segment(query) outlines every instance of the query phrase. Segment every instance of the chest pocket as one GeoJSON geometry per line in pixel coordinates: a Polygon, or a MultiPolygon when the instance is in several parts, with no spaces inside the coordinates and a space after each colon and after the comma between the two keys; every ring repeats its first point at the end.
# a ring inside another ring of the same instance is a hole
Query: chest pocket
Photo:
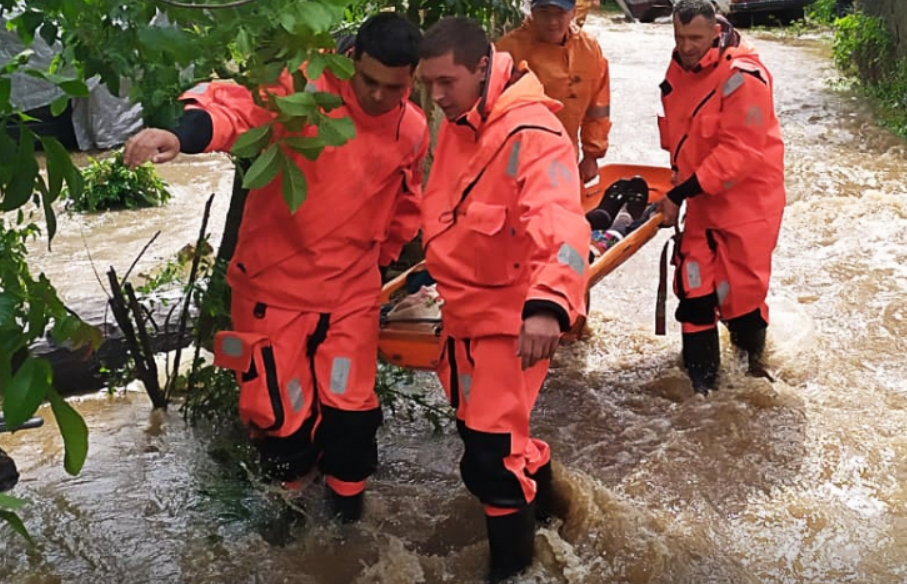
{"type": "Polygon", "coordinates": [[[699,114],[694,119],[690,130],[691,142],[688,155],[692,157],[692,163],[697,166],[718,146],[720,122],[721,113],[709,113],[707,114],[699,114]]]}
{"type": "Polygon", "coordinates": [[[468,231],[467,236],[472,249],[464,250],[471,260],[477,284],[488,286],[503,286],[511,284],[516,278],[520,268],[515,261],[515,251],[517,231],[511,224],[508,207],[476,201],[471,203],[460,220],[462,227],[468,231]]]}

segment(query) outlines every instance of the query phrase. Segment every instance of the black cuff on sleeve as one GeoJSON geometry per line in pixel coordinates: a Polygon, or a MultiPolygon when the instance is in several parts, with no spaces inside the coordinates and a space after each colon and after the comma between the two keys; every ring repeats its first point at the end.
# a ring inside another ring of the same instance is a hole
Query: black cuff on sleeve
{"type": "Polygon", "coordinates": [[[671,189],[667,194],[667,198],[677,205],[680,206],[684,200],[702,193],[703,191],[696,175],[694,173],[689,179],[677,186],[671,189]]]}
{"type": "Polygon", "coordinates": [[[180,152],[187,154],[196,154],[204,152],[213,139],[213,122],[209,113],[201,109],[190,109],[185,111],[173,131],[180,141],[180,152]]]}
{"type": "Polygon", "coordinates": [[[570,328],[571,323],[567,311],[558,304],[552,301],[534,299],[536,300],[528,300],[524,305],[522,313],[522,319],[524,320],[529,317],[540,313],[547,312],[557,319],[562,332],[567,332],[570,328]]]}

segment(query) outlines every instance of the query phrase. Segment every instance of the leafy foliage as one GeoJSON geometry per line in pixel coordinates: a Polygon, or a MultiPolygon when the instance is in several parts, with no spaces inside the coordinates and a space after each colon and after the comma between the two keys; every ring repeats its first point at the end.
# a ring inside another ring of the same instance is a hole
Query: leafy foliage
{"type": "Polygon", "coordinates": [[[151,163],[146,163],[130,170],[123,162],[122,152],[118,152],[115,156],[102,160],[91,158],[89,165],[81,171],[84,184],[82,191],[77,197],[70,197],[74,209],[81,212],[90,212],[106,210],[129,209],[160,206],[166,204],[171,196],[166,184],[159,176],[151,163]]]}
{"type": "Polygon", "coordinates": [[[867,16],[861,12],[855,12],[836,21],[836,27],[833,51],[835,63],[843,73],[860,78],[870,83],[878,82],[884,75],[894,57],[894,44],[893,39],[883,21],[876,17],[867,16]]]}
{"type": "Polygon", "coordinates": [[[348,20],[354,21],[363,19],[379,10],[391,8],[396,11],[406,14],[408,18],[425,29],[444,17],[453,15],[470,17],[482,23],[492,36],[497,36],[500,32],[521,22],[523,18],[519,0],[447,0],[443,1],[431,0],[361,0],[353,5],[348,14],[348,20]]]}
{"type": "Polygon", "coordinates": [[[883,20],[865,14],[858,10],[835,21],[835,31],[833,54],[836,65],[844,74],[857,80],[857,85],[875,104],[879,120],[886,127],[903,137],[907,138],[907,60],[897,58],[894,39],[883,20]]]}
{"type": "Polygon", "coordinates": [[[66,449],[66,470],[77,474],[87,456],[87,433],[82,422],[72,416],[69,408],[53,389],[50,366],[46,360],[29,357],[28,348],[49,329],[51,336],[58,342],[68,341],[74,348],[84,347],[95,348],[100,344],[100,333],[67,310],[51,284],[43,274],[33,278],[26,263],[26,241],[37,235],[38,229],[32,224],[20,225],[14,230],[0,218],[0,392],[3,398],[3,414],[8,425],[12,428],[18,427],[32,416],[45,399],[50,399],[64,438],[66,449]]]}
{"type": "Polygon", "coordinates": [[[402,369],[379,359],[375,387],[381,405],[393,414],[403,414],[408,420],[413,421],[418,417],[427,421],[436,433],[441,431],[445,424],[453,419],[452,413],[445,403],[431,399],[414,386],[415,374],[412,370],[402,369]]]}
{"type": "Polygon", "coordinates": [[[809,20],[818,24],[828,25],[832,25],[836,17],[836,0],[817,0],[805,7],[805,15],[809,20]]]}

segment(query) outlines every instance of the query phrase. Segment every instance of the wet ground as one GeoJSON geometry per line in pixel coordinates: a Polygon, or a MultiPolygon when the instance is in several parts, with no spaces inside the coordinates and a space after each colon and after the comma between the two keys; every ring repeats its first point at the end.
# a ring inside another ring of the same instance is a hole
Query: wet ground
{"type": "MultiPolygon", "coordinates": [[[[726,349],[721,389],[708,399],[693,395],[678,365],[679,330],[673,325],[665,338],[652,334],[661,236],[593,290],[592,339],[562,351],[537,407],[535,432],[550,442],[558,465],[557,486],[570,505],[567,517],[537,535],[538,558],[525,583],[907,583],[907,384],[902,369],[907,329],[907,197],[905,144],[876,128],[860,99],[829,88],[835,75],[821,39],[780,39],[762,34],[755,41],[775,77],[777,106],[787,145],[788,205],[775,262],[771,295],[770,364],[780,379],[774,384],[742,377],[726,349]]],[[[481,510],[461,486],[457,472],[460,444],[451,428],[436,436],[427,424],[392,417],[381,432],[381,467],[369,495],[366,520],[358,526],[338,526],[326,520],[317,484],[302,499],[305,515],[287,509],[272,491],[242,481],[243,469],[220,467],[208,454],[207,431],[187,428],[177,413],[152,413],[143,394],[86,397],[76,402],[91,428],[91,453],[83,474],[74,478],[63,473],[60,441],[52,426],[2,438],[1,445],[15,455],[24,478],[14,493],[31,501],[22,514],[39,545],[31,550],[4,528],[0,542],[0,581],[19,583],[349,583],[480,582],[486,561],[481,510]]],[[[96,264],[127,266],[156,229],[164,231],[143,270],[195,239],[205,197],[217,191],[214,236],[221,227],[232,175],[223,160],[206,156],[161,169],[178,190],[168,209],[63,221],[53,254],[39,253],[39,261],[69,300],[98,294],[84,248],[88,245],[96,264]]],[[[614,127],[608,161],[666,165],[668,156],[657,148],[658,88],[673,44],[670,26],[618,23],[596,17],[587,23],[611,61],[614,127]]],[[[434,379],[420,375],[417,386],[437,396],[434,379]]]]}

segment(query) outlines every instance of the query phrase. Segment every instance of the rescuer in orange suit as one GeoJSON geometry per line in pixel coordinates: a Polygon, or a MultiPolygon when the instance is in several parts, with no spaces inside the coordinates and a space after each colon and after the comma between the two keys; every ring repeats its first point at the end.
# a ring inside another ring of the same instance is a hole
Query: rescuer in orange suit
{"type": "MultiPolygon", "coordinates": [[[[376,432],[383,419],[374,389],[379,317],[380,265],[388,265],[417,233],[423,164],[429,141],[425,116],[407,100],[418,59],[419,29],[394,13],[382,13],[367,20],[358,32],[353,53],[356,73],[346,82],[327,72],[309,82],[308,90],[335,93],[344,104],[328,114],[333,118],[351,117],[357,135],[342,147],[326,148],[314,162],[286,150],[308,181],[308,199],[292,214],[282,197],[280,178],[248,195],[236,251],[227,275],[231,286],[233,331],[218,333],[215,344],[216,363],[235,370],[240,384],[240,417],[250,428],[267,476],[289,484],[307,474],[317,464],[324,475],[334,511],[344,522],[360,518],[365,482],[377,466],[376,432]]],[[[271,121],[273,113],[255,104],[250,91],[226,82],[199,85],[182,96],[186,111],[176,131],[149,129],[138,133],[126,146],[125,161],[133,166],[149,159],[160,163],[174,158],[178,153],[227,152],[243,132],[271,121]]],[[[293,93],[293,80],[286,72],[276,86],[267,88],[278,95],[293,93]]],[[[280,136],[292,133],[280,125],[273,131],[280,136]]],[[[298,135],[313,136],[316,128],[308,127],[298,135]]]]}
{"type": "Polygon", "coordinates": [[[541,82],[547,95],[563,104],[563,108],[556,114],[573,142],[579,156],[580,175],[585,183],[598,177],[598,160],[606,156],[611,125],[609,65],[597,41],[571,22],[580,3],[573,0],[531,0],[531,14],[520,27],[508,33],[496,42],[496,49],[509,53],[516,63],[524,61],[541,82]]]}
{"type": "Polygon", "coordinates": [[[724,20],[717,18],[710,0],[681,0],[675,3],[673,17],[676,45],[665,79],[661,86],[664,115],[659,121],[662,147],[669,151],[676,185],[659,204],[667,226],[676,224],[679,206],[685,202],[687,210],[681,242],[675,253],[675,291],[680,301],[675,316],[682,326],[684,364],[696,392],[706,393],[715,387],[720,361],[717,322],[719,318],[728,326],[732,343],[747,359],[750,375],[768,376],[763,361],[769,315],[766,303],[773,251],[777,243],[785,201],[784,174],[784,148],[773,102],[771,75],[757,55],[724,20]]]}
{"type": "Polygon", "coordinates": [[[428,268],[444,301],[442,352],[438,375],[456,412],[458,430],[465,447],[460,469],[465,485],[484,505],[491,558],[490,580],[497,581],[521,571],[532,562],[536,514],[547,516],[551,511],[551,464],[548,444],[529,436],[530,415],[560,336],[584,312],[583,299],[588,278],[586,258],[591,233],[580,205],[580,183],[572,144],[553,112],[561,106],[545,95],[539,80],[528,70],[515,66],[509,54],[495,52],[480,25],[466,18],[445,18],[426,32],[421,47],[420,77],[444,115],[422,208],[423,242],[428,268]]]}

